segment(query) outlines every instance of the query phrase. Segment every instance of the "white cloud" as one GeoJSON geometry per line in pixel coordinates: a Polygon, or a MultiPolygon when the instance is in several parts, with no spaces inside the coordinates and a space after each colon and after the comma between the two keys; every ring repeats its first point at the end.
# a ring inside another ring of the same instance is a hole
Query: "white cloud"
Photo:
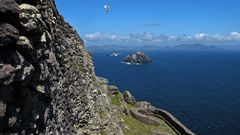
{"type": "Polygon", "coordinates": [[[236,40],[240,40],[240,32],[231,32],[230,35],[232,38],[232,39],[236,40]]]}
{"type": "Polygon", "coordinates": [[[197,33],[196,35],[195,33],[195,37],[197,40],[201,40],[204,39],[208,37],[208,35],[204,33],[197,33]]]}
{"type": "Polygon", "coordinates": [[[90,33],[85,35],[85,38],[88,40],[95,40],[101,37],[101,33],[97,32],[93,33],[90,33]]]}
{"type": "Polygon", "coordinates": [[[125,35],[119,34],[113,34],[96,32],[94,33],[90,33],[85,35],[84,38],[85,41],[90,44],[121,44],[148,45],[159,45],[186,43],[210,43],[231,42],[240,42],[240,32],[230,32],[229,34],[223,35],[220,34],[210,35],[203,33],[199,33],[192,35],[181,34],[179,35],[175,35],[157,34],[145,32],[143,33],[130,33],[125,35]]]}

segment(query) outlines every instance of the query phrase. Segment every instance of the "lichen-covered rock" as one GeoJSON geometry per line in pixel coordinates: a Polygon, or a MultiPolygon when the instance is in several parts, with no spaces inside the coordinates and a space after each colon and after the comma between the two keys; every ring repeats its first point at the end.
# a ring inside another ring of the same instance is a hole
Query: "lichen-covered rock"
{"type": "Polygon", "coordinates": [[[136,102],[135,97],[134,99],[134,95],[133,97],[129,91],[126,91],[123,93],[124,101],[130,104],[135,104],[136,102]]]}
{"type": "Polygon", "coordinates": [[[43,21],[42,20],[42,16],[39,11],[36,7],[28,4],[22,4],[18,7],[20,7],[21,11],[19,15],[20,19],[20,22],[23,27],[25,34],[29,34],[42,32],[45,27],[45,25],[43,21]]]}
{"type": "Polygon", "coordinates": [[[29,54],[32,50],[33,52],[33,48],[32,44],[28,38],[24,36],[20,36],[18,41],[17,42],[18,47],[17,45],[17,47],[21,50],[29,51],[28,52],[29,54]]]}
{"type": "Polygon", "coordinates": [[[4,116],[5,116],[6,110],[6,103],[3,103],[1,100],[0,102],[0,118],[4,116]]]}
{"type": "Polygon", "coordinates": [[[155,107],[151,105],[151,103],[144,101],[138,101],[140,102],[136,102],[136,107],[143,108],[150,112],[154,112],[156,108],[155,107]]]}
{"type": "Polygon", "coordinates": [[[100,77],[98,77],[96,78],[98,83],[101,84],[108,84],[108,80],[104,78],[100,77]]]}
{"type": "Polygon", "coordinates": [[[108,88],[108,90],[113,91],[118,91],[119,89],[117,86],[113,85],[109,85],[108,88]]]}
{"type": "Polygon", "coordinates": [[[41,85],[37,85],[39,86],[36,86],[36,90],[39,92],[44,94],[45,92],[45,87],[41,85]]]}
{"type": "Polygon", "coordinates": [[[3,63],[0,68],[0,85],[7,85],[13,82],[13,81],[15,74],[16,70],[12,65],[8,64],[3,65],[3,63]]]}
{"type": "Polygon", "coordinates": [[[112,95],[118,94],[119,88],[118,87],[113,85],[109,85],[108,88],[109,92],[110,91],[112,95]]]}
{"type": "Polygon", "coordinates": [[[8,85],[15,81],[16,82],[23,82],[28,80],[29,81],[31,74],[32,73],[34,69],[32,65],[26,61],[25,60],[22,55],[15,51],[5,52],[4,53],[2,49],[0,52],[1,53],[3,53],[0,56],[0,85],[8,85]]]}
{"type": "Polygon", "coordinates": [[[19,32],[15,27],[8,23],[1,23],[0,21],[0,47],[9,47],[15,45],[15,44],[18,40],[19,36],[19,32]]]}
{"type": "Polygon", "coordinates": [[[98,126],[100,126],[101,130],[101,134],[114,135],[123,135],[122,126],[122,122],[120,117],[119,110],[116,106],[112,106],[111,100],[109,100],[108,94],[109,90],[107,85],[106,82],[108,82],[108,80],[104,78],[100,77],[97,78],[103,80],[104,80],[105,83],[101,83],[97,84],[99,85],[98,90],[100,94],[97,96],[96,105],[96,109],[97,111],[100,115],[100,121],[101,121],[98,126]],[[106,85],[107,87],[105,87],[106,85]]]}

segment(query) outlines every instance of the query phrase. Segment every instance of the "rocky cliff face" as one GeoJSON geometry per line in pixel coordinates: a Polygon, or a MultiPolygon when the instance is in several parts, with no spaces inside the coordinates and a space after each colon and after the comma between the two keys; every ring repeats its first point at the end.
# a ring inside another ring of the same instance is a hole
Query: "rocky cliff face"
{"type": "MultiPolygon", "coordinates": [[[[73,28],[68,24],[58,12],[53,0],[0,0],[0,134],[23,134],[69,135],[73,134],[82,135],[105,135],[140,134],[187,134],[193,134],[170,114],[160,109],[156,109],[146,102],[137,102],[130,92],[121,93],[117,87],[108,84],[108,80],[100,77],[95,76],[92,60],[90,55],[84,48],[84,43],[73,28]],[[154,121],[158,123],[163,123],[158,126],[152,126],[148,124],[154,121]],[[156,110],[158,114],[153,114],[156,110]]],[[[137,53],[135,57],[137,58],[135,63],[139,63],[149,58],[143,54],[137,53]]]]}
{"type": "MultiPolygon", "coordinates": [[[[99,83],[96,79],[91,58],[89,54],[84,48],[83,42],[74,29],[67,23],[64,20],[57,10],[53,0],[0,0],[0,134],[14,134],[12,133],[25,134],[100,134],[101,130],[100,124],[105,119],[99,116],[98,111],[105,111],[114,112],[104,95],[100,90],[99,83]]],[[[121,130],[118,124],[117,116],[113,116],[110,121],[105,121],[105,129],[110,134],[122,134],[121,130]]],[[[104,117],[110,117],[111,113],[104,117]]]]}

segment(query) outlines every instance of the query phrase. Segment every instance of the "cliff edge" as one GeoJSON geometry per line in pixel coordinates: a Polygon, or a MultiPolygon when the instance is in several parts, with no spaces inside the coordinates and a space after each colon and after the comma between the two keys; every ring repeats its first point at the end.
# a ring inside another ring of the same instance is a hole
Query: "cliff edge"
{"type": "MultiPolygon", "coordinates": [[[[111,135],[118,135],[127,134],[135,128],[132,121],[144,126],[145,125],[132,117],[130,111],[136,114],[143,111],[131,111],[132,106],[126,103],[129,101],[134,102],[131,98],[125,101],[119,102],[118,98],[108,92],[119,93],[115,91],[113,86],[108,86],[108,80],[95,76],[91,55],[85,50],[83,41],[72,27],[64,21],[63,17],[59,13],[55,5],[54,0],[0,0],[0,134],[47,134],[51,135],[66,134],[70,135],[75,134],[81,135],[85,134],[92,135],[106,134],[111,135]],[[122,103],[124,106],[117,106],[122,103]]],[[[129,98],[130,93],[126,94],[129,98]]],[[[159,134],[153,132],[150,133],[159,134]]]]}
{"type": "MultiPolygon", "coordinates": [[[[77,32],[67,23],[59,13],[53,0],[1,0],[0,3],[0,133],[5,134],[15,133],[22,134],[95,134],[99,133],[101,120],[97,113],[96,101],[99,101],[97,96],[99,93],[91,57],[84,47],[82,39],[78,36],[77,32]]],[[[115,121],[114,124],[109,130],[117,130],[121,132],[115,121]]],[[[105,104],[101,106],[103,111],[109,105],[105,104]]]]}

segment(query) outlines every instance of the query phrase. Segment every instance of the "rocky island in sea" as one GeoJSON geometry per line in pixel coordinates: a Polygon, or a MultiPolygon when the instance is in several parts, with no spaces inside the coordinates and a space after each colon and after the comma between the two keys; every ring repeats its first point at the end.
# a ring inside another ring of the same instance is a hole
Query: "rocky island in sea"
{"type": "Polygon", "coordinates": [[[128,55],[128,57],[127,55],[123,61],[124,62],[132,64],[142,64],[151,63],[152,61],[148,55],[142,52],[138,51],[138,52],[131,54],[128,55]]]}

